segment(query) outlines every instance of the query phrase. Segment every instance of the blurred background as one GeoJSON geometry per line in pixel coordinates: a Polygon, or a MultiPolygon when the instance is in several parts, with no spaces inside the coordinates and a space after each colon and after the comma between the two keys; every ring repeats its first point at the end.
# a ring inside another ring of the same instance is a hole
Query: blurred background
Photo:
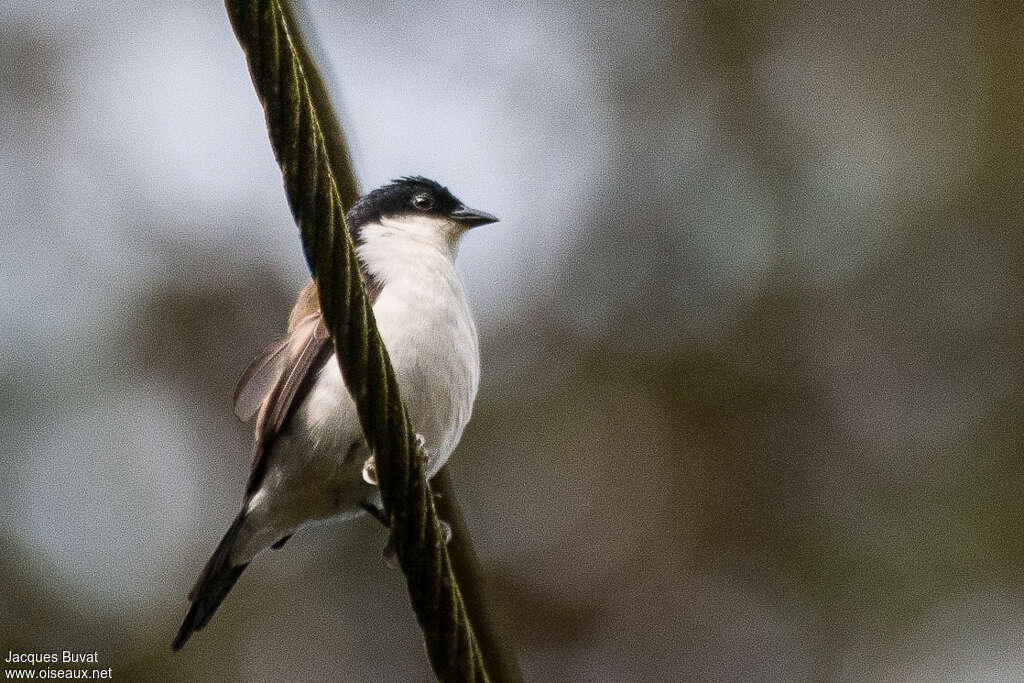
{"type": "MultiPolygon", "coordinates": [[[[410,172],[437,178],[468,203],[503,219],[465,238],[459,259],[482,337],[483,376],[476,411],[451,465],[497,613],[530,681],[1011,681],[1024,679],[1024,146],[1024,13],[1012,3],[777,3],[756,11],[740,3],[650,1],[624,4],[310,3],[305,23],[319,34],[364,190],[410,172]]],[[[230,414],[233,384],[254,355],[278,335],[307,272],[245,64],[219,2],[82,3],[5,0],[0,10],[0,647],[6,652],[97,651],[118,681],[428,681],[431,677],[401,575],[380,561],[384,534],[371,520],[302,532],[281,552],[260,556],[208,627],[175,656],[168,650],[195,576],[236,511],[249,466],[250,430],[230,414]]]]}

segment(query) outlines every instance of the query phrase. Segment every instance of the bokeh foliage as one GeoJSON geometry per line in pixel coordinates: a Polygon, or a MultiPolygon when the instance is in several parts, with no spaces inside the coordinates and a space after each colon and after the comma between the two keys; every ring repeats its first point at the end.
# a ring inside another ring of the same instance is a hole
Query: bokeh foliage
{"type": "MultiPolygon", "coordinates": [[[[545,18],[568,28],[562,45],[525,17],[541,7],[474,18],[479,32],[518,27],[553,54],[591,64],[607,130],[599,139],[580,131],[579,155],[601,161],[568,206],[543,207],[561,223],[523,225],[519,232],[565,230],[556,254],[527,251],[528,238],[500,245],[522,253],[525,292],[513,309],[481,317],[484,371],[477,410],[453,462],[467,516],[528,680],[909,680],[1014,678],[1023,668],[1022,631],[1024,354],[1024,194],[1021,11],[1006,3],[776,4],[756,11],[743,4],[653,2],[621,8],[569,3],[545,18]]],[[[123,680],[331,680],[340,671],[363,672],[366,681],[427,678],[422,652],[395,649],[418,638],[397,577],[378,562],[379,533],[368,523],[297,536],[287,553],[261,559],[191,653],[175,658],[166,650],[188,583],[234,503],[244,475],[247,432],[227,419],[231,384],[251,354],[280,330],[297,281],[229,236],[202,245],[175,238],[174,225],[197,219],[110,161],[95,167],[110,184],[129,188],[138,208],[121,220],[151,241],[145,277],[127,264],[123,275],[96,286],[89,259],[67,248],[63,267],[40,258],[44,291],[60,272],[119,304],[86,321],[71,311],[45,345],[14,349],[2,365],[3,548],[2,643],[11,650],[100,649],[123,680]],[[177,554],[158,544],[166,584],[113,596],[110,577],[131,577],[133,563],[153,559],[130,512],[150,509],[141,493],[83,506],[108,478],[144,481],[160,448],[123,431],[130,420],[163,425],[182,450],[161,491],[198,491],[166,525],[182,537],[177,554]],[[53,554],[26,531],[25,511],[98,533],[126,533],[126,552],[97,555],[89,581],[71,581],[61,564],[85,560],[53,554]],[[47,448],[71,449],[75,439],[48,437],[70,405],[86,459],[46,461],[47,448]],[[118,468],[106,469],[101,450],[118,453],[118,468]]],[[[76,33],[56,33],[37,26],[3,24],[0,112],[15,163],[4,167],[14,197],[3,221],[12,273],[32,265],[27,233],[71,228],[47,199],[67,168],[47,145],[52,112],[70,107],[76,33]]],[[[557,73],[523,67],[507,96],[523,102],[498,133],[524,148],[577,116],[570,108],[549,122],[533,99],[557,73]]],[[[539,155],[509,168],[512,206],[531,204],[526,171],[547,168],[539,155]]],[[[32,297],[12,286],[3,301],[8,330],[34,330],[22,303],[32,297]]],[[[210,224],[260,223],[267,234],[291,228],[243,210],[225,209],[210,224]]],[[[470,286],[500,290],[511,285],[499,272],[470,286]]],[[[513,71],[529,60],[513,50],[513,71]]]]}

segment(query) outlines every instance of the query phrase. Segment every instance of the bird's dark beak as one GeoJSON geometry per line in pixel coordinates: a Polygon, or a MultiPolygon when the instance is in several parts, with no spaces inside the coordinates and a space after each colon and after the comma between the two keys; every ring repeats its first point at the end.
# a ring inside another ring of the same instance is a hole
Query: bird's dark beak
{"type": "Polygon", "coordinates": [[[500,220],[493,215],[485,212],[471,209],[461,204],[450,213],[450,217],[454,220],[462,224],[467,228],[471,228],[496,222],[500,220]]]}

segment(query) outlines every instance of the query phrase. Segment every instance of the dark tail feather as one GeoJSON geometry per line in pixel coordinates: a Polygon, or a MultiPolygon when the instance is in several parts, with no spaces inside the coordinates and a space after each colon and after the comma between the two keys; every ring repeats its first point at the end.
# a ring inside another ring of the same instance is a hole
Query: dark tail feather
{"type": "Polygon", "coordinates": [[[202,629],[208,622],[248,565],[248,563],[235,566],[230,565],[230,554],[244,521],[244,514],[240,514],[232,524],[200,574],[189,595],[192,603],[172,645],[172,651],[180,650],[194,631],[202,629]]]}

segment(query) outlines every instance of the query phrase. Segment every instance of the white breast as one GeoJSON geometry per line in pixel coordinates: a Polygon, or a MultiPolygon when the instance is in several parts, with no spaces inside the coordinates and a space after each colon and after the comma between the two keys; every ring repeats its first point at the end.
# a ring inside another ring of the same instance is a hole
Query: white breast
{"type": "MultiPolygon", "coordinates": [[[[480,366],[478,337],[461,280],[453,264],[455,238],[447,230],[447,223],[430,218],[406,217],[399,221],[389,219],[363,228],[358,254],[365,267],[383,283],[383,288],[373,307],[377,325],[388,352],[414,427],[424,438],[432,456],[429,476],[435,473],[454,450],[470,417],[479,382],[480,366]]],[[[343,387],[336,362],[324,368],[324,387],[316,387],[308,402],[310,415],[320,418],[325,428],[333,419],[330,392],[337,386],[343,387]]]]}
{"type": "Polygon", "coordinates": [[[457,444],[470,417],[479,382],[480,364],[477,334],[460,279],[450,260],[434,252],[433,256],[420,253],[415,267],[402,269],[397,277],[388,278],[374,308],[377,325],[389,354],[414,427],[425,438],[428,449],[438,456],[431,460],[431,476],[445,462],[457,444]]]}

